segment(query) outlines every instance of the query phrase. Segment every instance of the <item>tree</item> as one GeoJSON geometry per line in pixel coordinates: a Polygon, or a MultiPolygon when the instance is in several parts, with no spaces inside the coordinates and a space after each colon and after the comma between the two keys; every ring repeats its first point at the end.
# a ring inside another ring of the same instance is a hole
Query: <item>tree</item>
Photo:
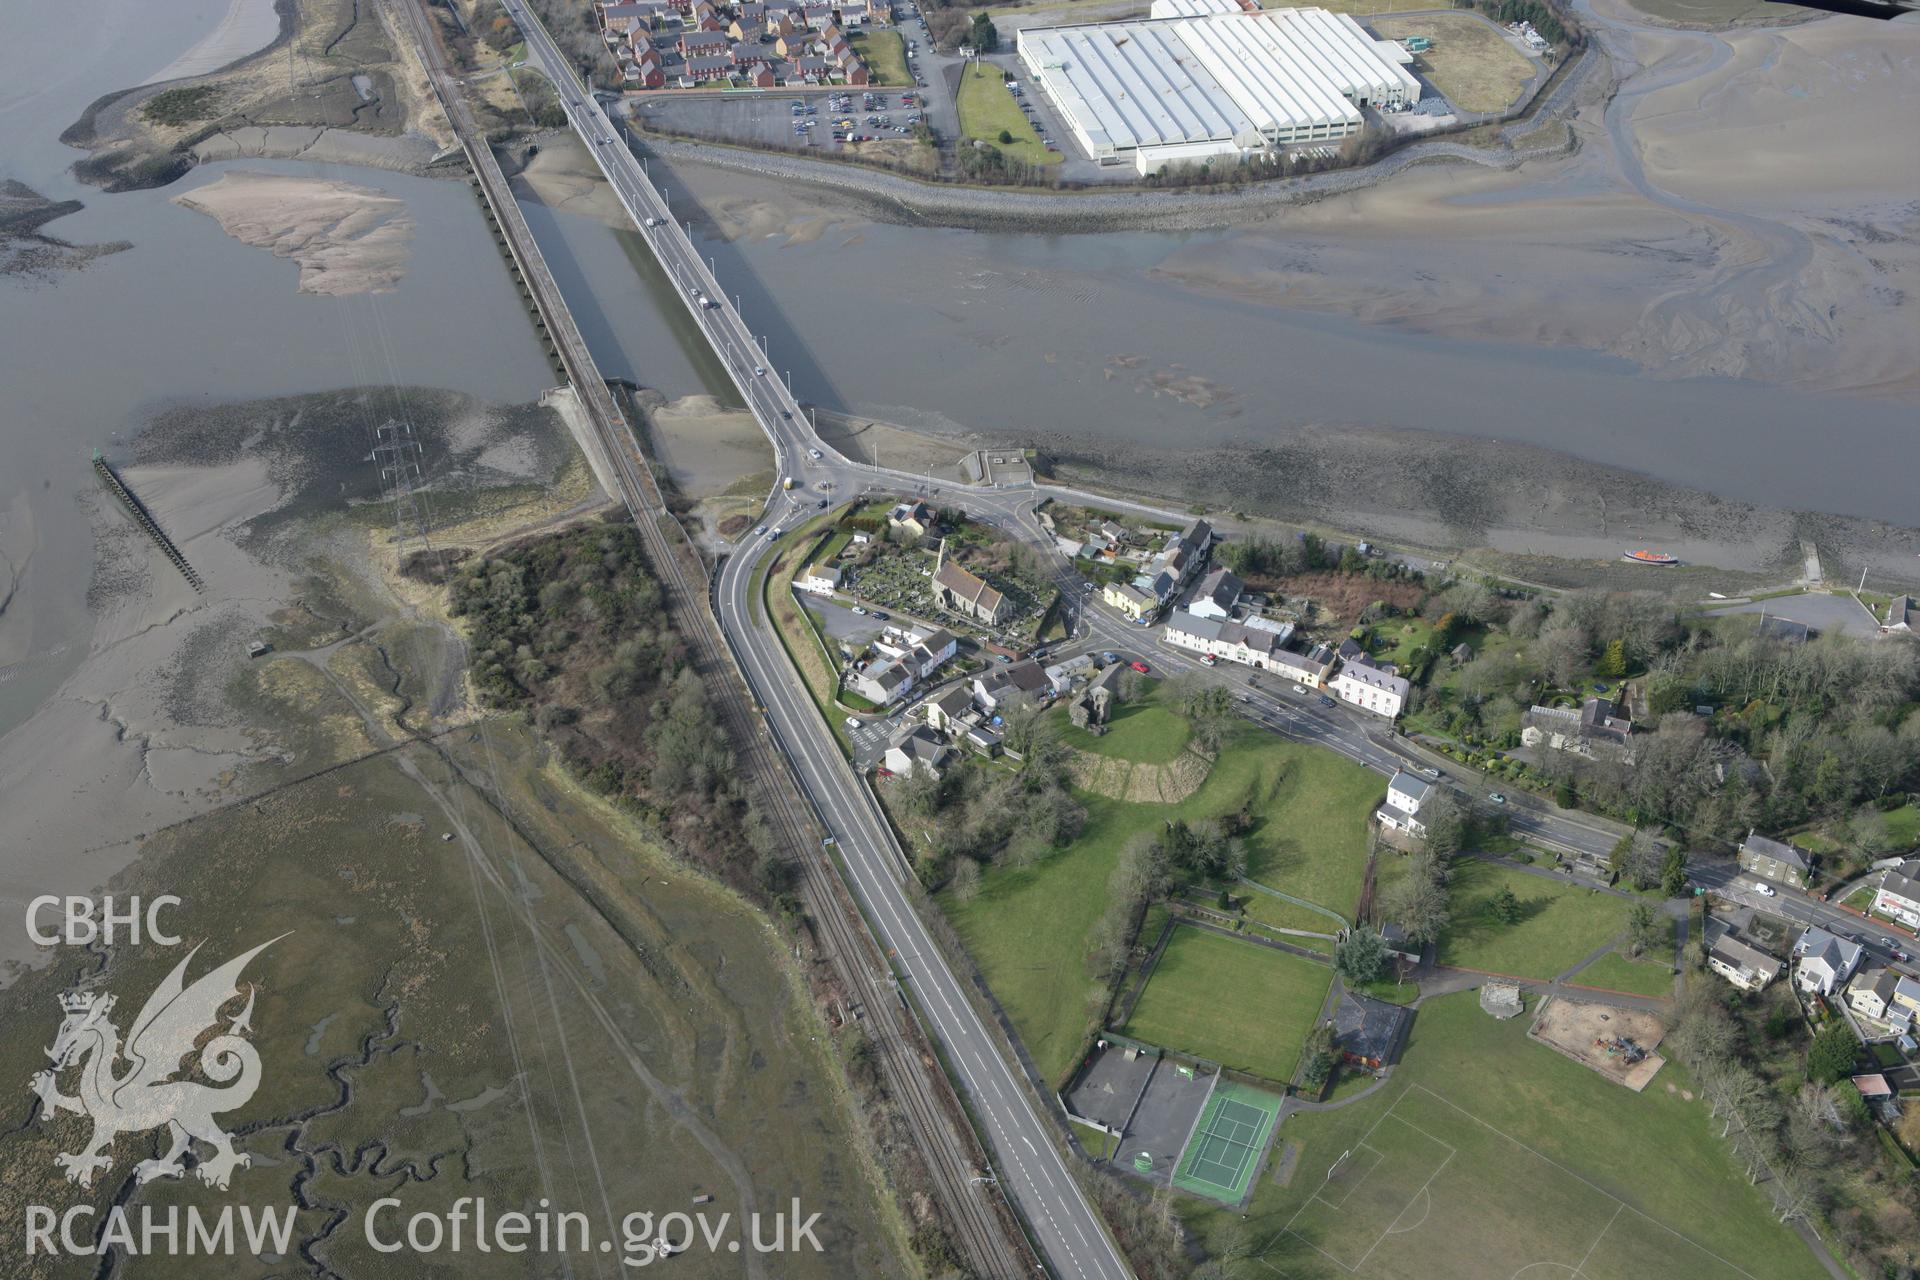
{"type": "Polygon", "coordinates": [[[1625,641],[1617,638],[1606,645],[1594,667],[1595,674],[1603,679],[1618,679],[1625,676],[1627,669],[1627,659],[1625,641]]]}
{"type": "Polygon", "coordinates": [[[1468,835],[1467,814],[1450,790],[1434,786],[1422,807],[1421,821],[1427,827],[1423,850],[1432,857],[1444,861],[1464,846],[1468,835]]]}
{"type": "Polygon", "coordinates": [[[1330,1023],[1320,1022],[1311,1030],[1303,1048],[1302,1065],[1302,1080],[1311,1090],[1324,1086],[1336,1063],[1333,1039],[1333,1030],[1330,1023]]]}
{"type": "Polygon", "coordinates": [[[970,902],[979,895],[981,884],[981,875],[979,864],[972,859],[964,856],[957,860],[952,876],[951,885],[955,898],[962,902],[970,902]]]}
{"type": "Polygon", "coordinates": [[[1352,986],[1364,986],[1378,979],[1385,968],[1387,957],[1387,946],[1380,934],[1366,925],[1360,925],[1349,931],[1337,944],[1335,956],[1335,967],[1342,979],[1352,986]]]}
{"type": "Polygon", "coordinates": [[[1633,954],[1637,955],[1657,947],[1671,938],[1671,926],[1667,924],[1651,904],[1644,902],[1635,902],[1629,907],[1627,931],[1630,949],[1633,954]]]}
{"type": "Polygon", "coordinates": [[[1014,141],[1012,133],[1007,129],[1003,129],[999,132],[997,140],[1003,145],[1010,145],[1014,141]]]}
{"type": "Polygon", "coordinates": [[[1504,924],[1511,925],[1518,923],[1523,914],[1524,908],[1511,886],[1502,886],[1501,890],[1489,901],[1489,910],[1495,919],[1504,924]]]}
{"type": "Polygon", "coordinates": [[[1661,877],[1661,892],[1669,898],[1681,897],[1687,890],[1687,857],[1685,851],[1676,845],[1668,853],[1661,877]]]}
{"type": "Polygon", "coordinates": [[[1413,873],[1404,878],[1391,889],[1383,901],[1383,908],[1388,917],[1398,922],[1411,940],[1423,944],[1436,942],[1444,931],[1449,920],[1449,897],[1443,881],[1422,872],[1422,868],[1416,867],[1413,873]]]}
{"type": "Polygon", "coordinates": [[[1831,1084],[1852,1073],[1860,1047],[1859,1042],[1842,1018],[1834,1017],[1816,1034],[1809,1053],[1807,1075],[1814,1082],[1831,1084]]]}
{"type": "Polygon", "coordinates": [[[970,32],[970,43],[981,54],[990,53],[997,49],[999,41],[997,30],[989,14],[984,11],[978,11],[973,14],[970,32]]]}

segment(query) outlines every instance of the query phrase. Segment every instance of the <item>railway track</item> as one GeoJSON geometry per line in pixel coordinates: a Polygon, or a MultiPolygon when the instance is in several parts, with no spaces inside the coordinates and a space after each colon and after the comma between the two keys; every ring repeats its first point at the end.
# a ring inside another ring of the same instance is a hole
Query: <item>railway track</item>
{"type": "Polygon", "coordinates": [[[433,23],[416,0],[395,0],[414,31],[436,93],[466,153],[474,175],[593,428],[597,447],[660,578],[666,610],[685,640],[761,812],[775,828],[794,870],[796,893],[819,931],[823,950],[874,1047],[881,1078],[906,1117],[954,1241],[969,1270],[981,1276],[1028,1276],[1042,1271],[989,1171],[988,1160],[922,1029],[901,999],[890,969],[822,845],[824,828],[798,784],[789,759],[750,699],[744,675],[711,610],[709,578],[684,531],[670,515],[632,431],[596,367],[476,121],[459,93],[433,23]]]}

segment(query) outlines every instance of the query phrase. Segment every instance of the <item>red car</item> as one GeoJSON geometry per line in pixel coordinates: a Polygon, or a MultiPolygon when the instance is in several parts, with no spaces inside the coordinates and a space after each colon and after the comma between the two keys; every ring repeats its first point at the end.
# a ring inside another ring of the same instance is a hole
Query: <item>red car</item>
{"type": "Polygon", "coordinates": [[[1148,664],[1142,661],[1135,660],[1129,663],[1131,669],[1142,674],[1148,674],[1150,670],[1148,664]]]}

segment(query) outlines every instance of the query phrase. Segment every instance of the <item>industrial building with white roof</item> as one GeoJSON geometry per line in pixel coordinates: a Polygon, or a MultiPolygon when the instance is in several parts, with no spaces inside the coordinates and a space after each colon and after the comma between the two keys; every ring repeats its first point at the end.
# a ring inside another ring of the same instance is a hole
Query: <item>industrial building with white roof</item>
{"type": "Polygon", "coordinates": [[[1150,19],[1021,30],[1017,52],[1034,80],[1055,103],[1088,156],[1103,163],[1132,163],[1143,176],[1177,162],[1241,156],[1290,145],[1338,140],[1362,128],[1361,104],[1396,109],[1419,99],[1419,83],[1404,67],[1412,58],[1400,45],[1374,39],[1351,17],[1316,8],[1244,11],[1234,0],[1154,0],[1150,19]]]}

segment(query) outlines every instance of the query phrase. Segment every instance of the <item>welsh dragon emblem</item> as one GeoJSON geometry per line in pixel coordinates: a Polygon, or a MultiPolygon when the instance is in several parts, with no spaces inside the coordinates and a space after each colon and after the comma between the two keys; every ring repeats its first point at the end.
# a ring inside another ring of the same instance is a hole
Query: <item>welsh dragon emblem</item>
{"type": "Polygon", "coordinates": [[[258,1052],[244,1036],[250,1030],[255,994],[250,984],[244,1009],[226,1021],[226,1029],[200,1044],[203,1033],[219,1028],[222,1008],[239,996],[238,979],[247,964],[278,937],[252,949],[186,985],[185,972],[200,948],[195,947],[154,990],[129,1028],[124,1044],[111,1017],[115,998],[84,990],[62,995],[63,1022],[47,1054],[53,1066],[32,1076],[31,1089],[42,1100],[42,1121],[64,1111],[92,1118],[92,1138],[80,1152],[55,1156],[67,1179],[83,1187],[112,1163],[110,1151],[120,1134],[139,1134],[165,1126],[172,1145],[161,1158],[141,1161],[134,1170],[138,1182],[184,1174],[184,1158],[195,1140],[214,1150],[194,1171],[209,1186],[225,1190],[235,1169],[249,1164],[248,1156],[234,1152],[231,1137],[212,1118],[243,1106],[255,1093],[262,1075],[258,1052]],[[78,1066],[78,1095],[61,1093],[60,1075],[78,1066]],[[190,1053],[200,1074],[223,1088],[181,1078],[190,1053]]]}

